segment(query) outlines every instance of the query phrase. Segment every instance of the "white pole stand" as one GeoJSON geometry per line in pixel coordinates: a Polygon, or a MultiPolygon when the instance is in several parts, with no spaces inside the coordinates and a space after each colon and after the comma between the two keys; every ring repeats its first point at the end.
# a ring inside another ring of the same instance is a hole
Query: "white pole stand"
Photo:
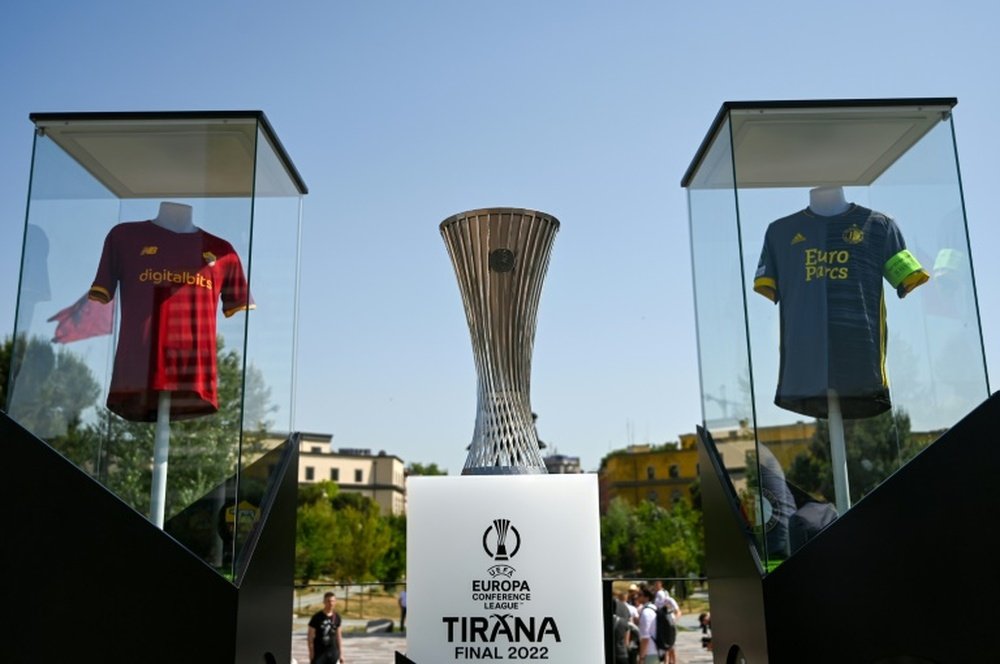
{"type": "Polygon", "coordinates": [[[836,508],[841,516],[851,507],[847,466],[844,429],[838,394],[835,390],[829,389],[828,394],[828,423],[831,452],[831,461],[833,476],[836,508]]]}
{"type": "Polygon", "coordinates": [[[162,529],[164,524],[167,476],[170,436],[170,419],[171,397],[170,392],[161,391],[159,395],[157,416],[154,443],[152,477],[150,512],[150,519],[158,528],[162,529]]]}

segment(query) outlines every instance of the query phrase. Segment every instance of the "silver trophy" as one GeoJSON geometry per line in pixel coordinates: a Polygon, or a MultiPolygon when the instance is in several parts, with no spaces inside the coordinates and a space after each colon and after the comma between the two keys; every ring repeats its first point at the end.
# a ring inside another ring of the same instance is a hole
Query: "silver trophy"
{"type": "Polygon", "coordinates": [[[477,413],[474,433],[462,474],[527,474],[546,473],[529,399],[531,361],[540,293],[559,221],[550,215],[532,210],[509,208],[491,208],[468,211],[449,217],[439,225],[455,270],[470,331],[477,374],[477,413]]]}

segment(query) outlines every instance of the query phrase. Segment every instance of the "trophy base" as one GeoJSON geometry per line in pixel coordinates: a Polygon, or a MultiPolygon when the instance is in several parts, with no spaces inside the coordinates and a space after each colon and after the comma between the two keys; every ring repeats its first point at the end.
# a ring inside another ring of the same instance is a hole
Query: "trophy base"
{"type": "Polygon", "coordinates": [[[553,474],[498,477],[443,476],[407,478],[407,662],[414,664],[483,664],[500,661],[510,664],[592,664],[603,661],[604,634],[598,482],[596,474],[553,474]]]}
{"type": "Polygon", "coordinates": [[[488,466],[486,467],[477,467],[463,468],[462,475],[529,475],[548,474],[547,468],[527,467],[501,466],[488,466]]]}

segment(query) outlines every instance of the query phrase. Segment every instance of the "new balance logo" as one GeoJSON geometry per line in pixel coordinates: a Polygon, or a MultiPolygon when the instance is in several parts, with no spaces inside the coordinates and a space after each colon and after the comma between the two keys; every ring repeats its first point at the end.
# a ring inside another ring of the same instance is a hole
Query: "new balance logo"
{"type": "Polygon", "coordinates": [[[806,237],[804,236],[800,233],[796,233],[791,242],[792,245],[802,242],[806,241],[806,237]]]}
{"type": "Polygon", "coordinates": [[[157,254],[158,246],[144,246],[140,252],[140,256],[151,256],[157,254]]]}

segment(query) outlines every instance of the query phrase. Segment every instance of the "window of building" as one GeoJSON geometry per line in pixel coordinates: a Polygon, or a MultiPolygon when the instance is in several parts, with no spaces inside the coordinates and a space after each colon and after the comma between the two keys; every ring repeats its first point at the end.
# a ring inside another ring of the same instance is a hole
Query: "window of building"
{"type": "Polygon", "coordinates": [[[682,495],[679,490],[675,490],[672,494],[671,498],[673,504],[678,504],[682,499],[682,495]]]}
{"type": "Polygon", "coordinates": [[[655,478],[655,470],[653,466],[648,466],[646,470],[647,474],[647,479],[651,480],[655,478]]]}
{"type": "Polygon", "coordinates": [[[314,467],[308,467],[308,465],[305,469],[305,481],[314,481],[315,471],[314,467]]]}
{"type": "Polygon", "coordinates": [[[339,481],[339,469],[337,468],[331,468],[330,471],[330,480],[335,481],[339,481]]]}
{"type": "Polygon", "coordinates": [[[658,499],[658,493],[654,490],[650,490],[647,494],[647,500],[652,503],[656,504],[658,499]]]}
{"type": "Polygon", "coordinates": [[[669,467],[669,477],[673,479],[679,478],[680,474],[678,465],[674,464],[669,467]]]}
{"type": "Polygon", "coordinates": [[[359,469],[356,469],[354,473],[354,479],[355,483],[359,483],[363,482],[363,470],[359,469]]]}
{"type": "Polygon", "coordinates": [[[316,454],[322,453],[322,447],[318,446],[314,446],[310,448],[312,453],[318,453],[316,454]]]}

